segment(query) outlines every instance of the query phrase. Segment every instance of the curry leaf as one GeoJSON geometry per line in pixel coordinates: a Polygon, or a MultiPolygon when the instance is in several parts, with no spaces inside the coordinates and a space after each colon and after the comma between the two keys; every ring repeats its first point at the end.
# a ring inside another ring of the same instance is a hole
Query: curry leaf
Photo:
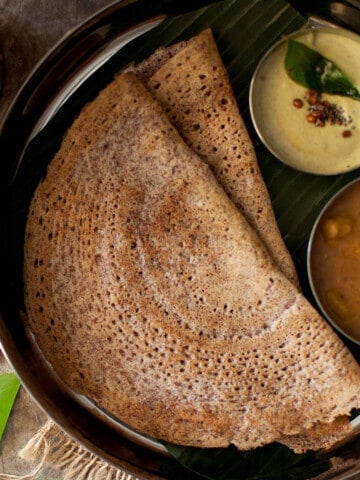
{"type": "Polygon", "coordinates": [[[5,373],[0,375],[0,441],[3,435],[10,413],[12,408],[17,394],[20,387],[20,381],[14,373],[5,373]]]}
{"type": "Polygon", "coordinates": [[[356,100],[360,100],[360,93],[352,83],[344,72],[333,62],[316,51],[304,44],[295,40],[289,40],[284,64],[288,75],[295,82],[307,88],[313,89],[320,93],[336,94],[343,96],[348,96],[356,100]]]}

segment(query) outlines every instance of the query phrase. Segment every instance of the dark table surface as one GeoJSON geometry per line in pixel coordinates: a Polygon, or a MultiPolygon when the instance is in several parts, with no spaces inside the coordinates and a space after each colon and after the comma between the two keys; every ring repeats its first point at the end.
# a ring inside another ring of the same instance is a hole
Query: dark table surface
{"type": "Polygon", "coordinates": [[[4,63],[3,80],[3,90],[0,97],[0,122],[21,85],[34,67],[49,50],[69,31],[98,11],[114,2],[110,0],[0,0],[0,47],[3,53],[4,63]]]}

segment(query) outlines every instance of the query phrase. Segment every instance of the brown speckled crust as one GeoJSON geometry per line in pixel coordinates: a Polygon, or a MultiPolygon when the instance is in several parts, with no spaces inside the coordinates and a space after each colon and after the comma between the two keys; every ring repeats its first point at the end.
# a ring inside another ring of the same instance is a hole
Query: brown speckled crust
{"type": "MultiPolygon", "coordinates": [[[[29,211],[25,241],[24,279],[28,324],[43,352],[70,387],[94,400],[104,409],[145,434],[179,444],[209,447],[225,446],[232,442],[241,449],[247,449],[302,433],[318,422],[329,423],[360,406],[360,369],[339,338],[292,284],[273,264],[257,235],[217,182],[209,167],[186,146],[160,107],[134,74],[128,73],[119,76],[84,109],[69,131],[59,152],[49,165],[46,177],[37,187],[29,211]]],[[[328,436],[315,442],[319,448],[328,442],[328,436]]],[[[300,449],[308,448],[303,441],[300,449]]]]}
{"type": "Polygon", "coordinates": [[[331,447],[334,448],[336,444],[342,440],[345,436],[351,432],[351,426],[349,423],[348,417],[344,416],[339,416],[332,424],[326,424],[319,422],[309,429],[301,432],[297,435],[285,435],[277,441],[286,445],[290,448],[301,453],[304,449],[304,445],[311,450],[317,450],[320,440],[322,448],[326,449],[331,447]]]}
{"type": "Polygon", "coordinates": [[[259,168],[255,152],[247,130],[239,111],[229,78],[211,31],[208,29],[186,42],[181,42],[168,48],[161,48],[150,57],[133,69],[146,84],[156,99],[162,104],[170,119],[188,144],[196,152],[210,165],[217,179],[236,205],[243,213],[265,245],[274,261],[291,281],[298,286],[298,279],[294,264],[281,235],[275,218],[268,192],[259,168]]]}

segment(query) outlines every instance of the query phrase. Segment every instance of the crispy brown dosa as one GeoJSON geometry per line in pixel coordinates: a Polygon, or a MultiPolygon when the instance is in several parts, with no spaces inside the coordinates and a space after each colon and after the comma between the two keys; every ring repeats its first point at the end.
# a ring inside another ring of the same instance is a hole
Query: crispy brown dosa
{"type": "Polygon", "coordinates": [[[24,257],[25,298],[29,327],[45,356],[65,382],[77,392],[85,395],[116,417],[144,434],[179,444],[207,447],[226,446],[231,443],[244,450],[279,440],[298,450],[327,446],[343,436],[350,424],[342,419],[360,404],[360,368],[338,337],[289,280],[275,267],[262,243],[242,215],[217,182],[209,167],[185,144],[159,105],[135,76],[129,73],[118,76],[91,104],[85,107],[69,130],[62,146],[50,164],[45,178],[38,186],[30,206],[26,230],[24,257]],[[318,431],[319,423],[326,431],[326,435],[304,435],[304,431],[318,431]]]}
{"type": "Polygon", "coordinates": [[[185,140],[210,166],[218,180],[235,204],[240,209],[265,245],[274,261],[288,278],[298,285],[297,275],[294,264],[278,228],[268,191],[259,168],[253,145],[239,110],[226,69],[223,63],[211,30],[207,29],[195,37],[167,48],[162,47],[149,58],[133,68],[136,73],[146,84],[156,99],[162,104],[170,119],[185,140]]]}

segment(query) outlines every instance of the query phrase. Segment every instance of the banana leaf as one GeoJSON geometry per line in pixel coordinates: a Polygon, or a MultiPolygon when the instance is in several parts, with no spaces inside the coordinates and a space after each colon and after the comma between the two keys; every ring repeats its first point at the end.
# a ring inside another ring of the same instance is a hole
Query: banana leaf
{"type": "MultiPolygon", "coordinates": [[[[266,51],[283,36],[306,26],[307,21],[284,0],[224,0],[190,13],[167,18],[157,26],[126,45],[88,78],[56,113],[42,130],[29,144],[16,178],[18,186],[13,202],[17,217],[13,227],[17,230],[15,239],[21,252],[24,225],[29,201],[38,181],[44,174],[47,164],[59,146],[64,133],[84,104],[95,96],[97,92],[111,80],[114,74],[131,61],[139,61],[151,54],[158,47],[168,45],[179,40],[191,37],[207,27],[211,27],[232,83],[241,113],[246,123],[255,146],[260,167],[267,185],[281,232],[296,264],[304,292],[313,301],[309,292],[306,270],[306,250],[310,231],[320,210],[333,193],[351,179],[357,176],[358,172],[329,177],[314,176],[296,171],[282,164],[266,149],[257,136],[250,120],[248,98],[250,81],[258,62],[266,51]]],[[[297,455],[285,447],[277,444],[269,445],[250,452],[240,452],[234,448],[207,450],[165,444],[172,458],[164,472],[169,479],[191,478],[204,478],[214,480],[307,479],[329,468],[328,459],[313,452],[305,455],[297,455]]],[[[21,258],[19,258],[18,275],[21,275],[21,258]]]]}
{"type": "Polygon", "coordinates": [[[20,386],[20,381],[14,373],[10,372],[11,373],[4,373],[0,375],[0,442],[1,440],[9,417],[14,403],[20,386]]]}
{"type": "Polygon", "coordinates": [[[303,454],[296,454],[286,447],[277,443],[273,443],[247,452],[240,452],[234,447],[229,447],[225,449],[204,449],[184,447],[166,444],[167,449],[183,468],[193,475],[198,475],[192,478],[202,478],[210,480],[306,480],[323,472],[329,468],[329,458],[319,456],[314,452],[303,454]]]}

